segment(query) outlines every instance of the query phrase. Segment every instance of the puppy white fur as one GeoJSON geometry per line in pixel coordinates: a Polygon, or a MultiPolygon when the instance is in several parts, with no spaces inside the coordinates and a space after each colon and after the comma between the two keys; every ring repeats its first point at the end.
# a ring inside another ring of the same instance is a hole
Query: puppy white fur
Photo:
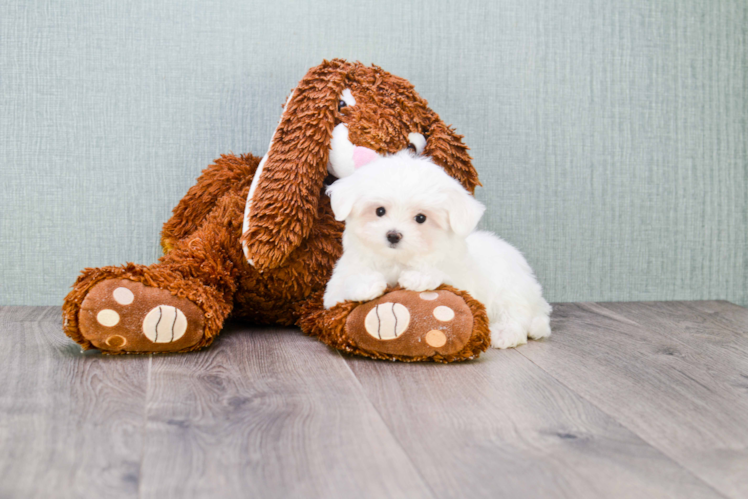
{"type": "Polygon", "coordinates": [[[549,315],[552,307],[542,298],[542,290],[526,260],[517,249],[491,233],[475,230],[485,208],[454,179],[426,157],[412,157],[406,150],[395,155],[378,159],[358,169],[351,175],[335,182],[327,189],[336,219],[346,223],[343,239],[344,253],[337,263],[324,295],[326,309],[346,300],[363,301],[379,297],[388,286],[399,285],[408,290],[421,291],[434,289],[444,283],[466,291],[486,306],[494,348],[507,348],[526,343],[528,338],[537,339],[550,336],[549,315]]]}

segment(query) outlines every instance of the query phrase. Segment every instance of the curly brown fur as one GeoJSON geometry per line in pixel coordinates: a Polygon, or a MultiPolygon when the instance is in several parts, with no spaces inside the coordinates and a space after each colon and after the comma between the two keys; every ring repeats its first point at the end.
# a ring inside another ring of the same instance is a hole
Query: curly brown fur
{"type": "Polygon", "coordinates": [[[227,192],[237,187],[248,187],[256,171],[260,159],[250,154],[240,156],[228,155],[223,155],[203,171],[196,183],[179,202],[173,210],[173,216],[164,224],[161,234],[161,244],[165,254],[171,250],[177,241],[193,233],[215,207],[217,203],[227,192]]]}

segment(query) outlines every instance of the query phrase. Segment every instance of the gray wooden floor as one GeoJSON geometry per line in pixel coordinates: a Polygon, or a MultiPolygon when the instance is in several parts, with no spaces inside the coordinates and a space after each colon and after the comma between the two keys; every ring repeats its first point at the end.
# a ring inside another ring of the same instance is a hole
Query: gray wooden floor
{"type": "Polygon", "coordinates": [[[552,339],[505,351],[492,350],[475,362],[452,365],[391,363],[346,357],[295,330],[231,325],[209,350],[185,355],[102,356],[96,352],[84,353],[62,334],[58,308],[2,307],[0,315],[0,497],[305,497],[538,497],[748,497],[748,310],[726,302],[693,302],[556,304],[552,339]]]}

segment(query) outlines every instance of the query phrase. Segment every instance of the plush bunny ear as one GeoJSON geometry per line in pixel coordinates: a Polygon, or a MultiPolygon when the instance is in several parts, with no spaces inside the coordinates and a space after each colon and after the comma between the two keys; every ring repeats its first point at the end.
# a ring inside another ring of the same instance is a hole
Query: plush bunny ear
{"type": "Polygon", "coordinates": [[[428,130],[427,141],[423,154],[431,157],[434,162],[438,164],[451,176],[459,181],[470,193],[474,193],[475,187],[481,185],[478,175],[471,162],[467,147],[462,141],[463,136],[456,134],[454,130],[448,126],[434,113],[433,121],[428,130]]]}
{"type": "Polygon", "coordinates": [[[474,231],[485,210],[485,206],[477,200],[465,190],[461,188],[455,189],[449,194],[447,202],[447,211],[450,226],[455,233],[461,237],[465,237],[474,231]]]}
{"type": "Polygon", "coordinates": [[[257,269],[270,269],[281,265],[288,256],[309,234],[316,217],[324,180],[327,174],[327,164],[335,115],[350,64],[344,61],[336,59],[311,69],[294,90],[286,105],[261,172],[256,189],[252,195],[252,203],[248,229],[242,238],[248,257],[257,269]]]}

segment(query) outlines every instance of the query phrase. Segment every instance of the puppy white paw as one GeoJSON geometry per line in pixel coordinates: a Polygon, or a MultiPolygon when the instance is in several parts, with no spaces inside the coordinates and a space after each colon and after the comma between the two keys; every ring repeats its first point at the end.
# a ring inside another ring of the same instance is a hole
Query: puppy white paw
{"type": "Polygon", "coordinates": [[[345,297],[341,294],[333,294],[326,292],[323,298],[323,304],[325,309],[330,309],[339,303],[345,302],[345,297]]]}
{"type": "Polygon", "coordinates": [[[440,274],[432,272],[426,272],[411,270],[406,270],[401,273],[398,281],[399,285],[408,290],[420,292],[428,290],[434,290],[444,282],[443,276],[440,274]]]}
{"type": "Polygon", "coordinates": [[[520,323],[512,321],[506,321],[495,323],[490,326],[491,336],[491,346],[498,349],[512,348],[527,343],[527,333],[520,323]]]}
{"type": "Polygon", "coordinates": [[[382,295],[387,287],[387,284],[383,276],[374,276],[362,275],[347,280],[346,287],[345,299],[352,301],[367,301],[372,300],[382,295]]]}

